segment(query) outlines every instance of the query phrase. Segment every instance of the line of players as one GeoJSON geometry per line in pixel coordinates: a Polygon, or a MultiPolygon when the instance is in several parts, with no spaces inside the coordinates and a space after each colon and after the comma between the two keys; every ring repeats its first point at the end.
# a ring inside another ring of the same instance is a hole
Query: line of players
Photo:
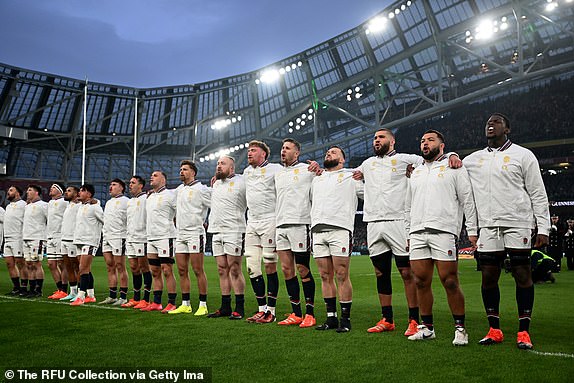
{"type": "Polygon", "coordinates": [[[528,332],[534,297],[530,268],[531,230],[538,229],[535,248],[548,243],[549,220],[548,203],[537,160],[531,152],[509,141],[510,120],[498,112],[488,119],[485,129],[488,146],[461,161],[455,153],[444,155],[444,138],[439,131],[428,130],[421,139],[421,156],[396,153],[393,133],[385,128],[376,131],[373,142],[374,155],[356,169],[344,169],[345,153],[337,146],[327,149],[322,170],[317,162],[299,163],[300,144],[292,139],[284,139],[281,154],[282,165],[268,163],[269,147],[259,140],[248,143],[248,166],[242,175],[236,174],[234,159],[228,155],[219,158],[211,189],[196,180],[197,168],[191,161],[181,161],[180,170],[181,185],[173,191],[166,189],[167,176],[159,170],[151,173],[149,194],[142,192],[146,182],[139,176],[132,177],[129,184],[131,199],[124,196],[125,184],[117,178],[110,183],[110,198],[103,212],[90,184],[78,188],[54,184],[50,190],[51,203],[41,201],[39,187],[32,185],[27,189],[27,203],[21,200],[22,191],[12,186],[8,192],[9,204],[4,218],[5,254],[14,287],[12,294],[40,296],[43,278],[41,259],[46,242],[48,263],[59,290],[49,298],[72,301],[73,306],[95,301],[90,264],[99,244],[99,232],[103,230],[103,251],[108,270],[109,295],[102,303],[172,314],[191,313],[189,263],[197,279],[200,304],[195,314],[236,320],[245,317],[242,254],[246,259],[247,270],[259,307],[248,322],[269,323],[276,321],[275,307],[279,285],[276,262],[280,261],[293,313],[277,324],[315,327],[314,304],[315,284],[310,265],[311,245],[322,284],[322,291],[328,318],[317,330],[351,331],[352,290],[349,271],[353,227],[358,198],[364,198],[364,220],[367,224],[367,241],[376,276],[382,319],[368,333],[395,331],[392,301],[391,271],[393,257],[404,283],[409,315],[406,335],[411,340],[434,340],[432,278],[435,264],[455,322],[454,345],[466,345],[464,297],[459,285],[455,240],[461,230],[463,214],[471,243],[477,249],[482,269],[482,296],[491,330],[479,343],[487,345],[504,341],[499,322],[499,278],[503,260],[509,255],[516,284],[516,296],[519,312],[518,348],[533,348],[528,332]],[[213,236],[213,254],[217,262],[221,293],[221,306],[209,315],[207,309],[207,282],[202,264],[208,208],[210,212],[208,230],[213,236]],[[124,254],[128,257],[133,277],[134,297],[127,301],[128,280],[124,254]],[[182,304],[176,307],[176,281],[173,274],[174,259],[179,273],[182,304]],[[306,308],[303,316],[297,272],[301,280],[306,308]],[[169,302],[164,309],[161,302],[165,279],[169,302]],[[235,309],[231,308],[231,289],[235,295],[235,309]],[[337,295],[342,317],[337,318],[337,295]],[[116,293],[118,278],[121,285],[119,299],[116,293]],[[66,273],[71,289],[67,294],[66,273]],[[17,241],[24,240],[21,253],[17,241]],[[60,258],[65,266],[60,274],[60,258]]]}

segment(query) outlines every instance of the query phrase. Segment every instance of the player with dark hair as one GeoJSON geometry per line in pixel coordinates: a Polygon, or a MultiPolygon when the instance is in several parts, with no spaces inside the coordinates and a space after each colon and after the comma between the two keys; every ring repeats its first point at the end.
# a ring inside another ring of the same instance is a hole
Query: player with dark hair
{"type": "Polygon", "coordinates": [[[463,212],[466,219],[466,227],[471,244],[476,248],[477,234],[477,219],[472,190],[466,168],[453,169],[448,166],[448,160],[444,153],[444,136],[436,130],[428,130],[422,136],[420,146],[425,163],[414,170],[409,180],[405,201],[405,219],[409,235],[410,263],[416,279],[417,294],[422,322],[416,333],[408,337],[409,340],[420,341],[435,339],[432,308],[434,299],[431,287],[435,265],[440,280],[445,290],[450,310],[454,319],[455,331],[453,346],[464,346],[468,344],[468,336],[465,326],[465,303],[458,279],[458,263],[456,241],[461,231],[463,212]]]}
{"type": "Polygon", "coordinates": [[[27,202],[23,219],[22,233],[23,243],[23,251],[28,271],[30,290],[26,297],[33,298],[42,296],[42,289],[44,278],[44,272],[42,266],[42,261],[46,247],[46,234],[47,214],[48,204],[41,199],[42,191],[41,186],[35,185],[29,185],[27,192],[27,202]]]}
{"type": "Polygon", "coordinates": [[[484,130],[487,140],[487,147],[471,154],[462,160],[470,176],[478,213],[478,224],[480,228],[478,243],[478,254],[480,261],[482,276],[482,297],[490,328],[488,333],[479,343],[485,345],[501,343],[504,337],[500,328],[499,313],[500,293],[498,284],[504,260],[509,255],[512,273],[516,286],[516,296],[519,318],[517,345],[519,349],[529,349],[533,347],[529,333],[534,297],[534,288],[531,275],[530,254],[532,247],[539,248],[547,244],[550,227],[550,219],[547,196],[537,159],[531,151],[511,142],[507,137],[511,130],[509,118],[499,113],[494,113],[487,121],[484,130]],[[538,229],[534,247],[531,243],[531,234],[534,228],[538,229]]]}
{"type": "Polygon", "coordinates": [[[128,277],[125,262],[125,257],[127,230],[126,231],[127,223],[126,215],[128,199],[124,194],[125,188],[125,182],[117,178],[111,181],[109,187],[109,194],[111,198],[106,202],[104,209],[103,241],[102,245],[103,255],[106,262],[109,291],[109,296],[104,300],[98,303],[100,305],[111,304],[117,306],[127,303],[128,277]],[[117,298],[117,290],[118,278],[120,283],[120,299],[117,298]]]}
{"type": "Polygon", "coordinates": [[[22,226],[26,203],[22,198],[22,190],[17,186],[12,185],[8,190],[6,194],[6,199],[11,202],[6,206],[4,218],[3,232],[4,236],[3,256],[6,261],[8,272],[13,284],[13,289],[6,295],[17,295],[22,294],[22,296],[27,295],[28,279],[28,273],[23,256],[22,226]]]}
{"type": "Polygon", "coordinates": [[[152,283],[152,277],[148,263],[146,245],[147,241],[146,220],[146,210],[147,194],[143,192],[145,181],[140,175],[133,175],[129,182],[129,189],[131,197],[127,203],[126,216],[127,225],[126,248],[126,253],[132,274],[134,294],[134,298],[123,304],[121,307],[139,309],[149,306],[152,283]],[[141,295],[142,284],[144,290],[143,299],[141,295]]]}
{"type": "Polygon", "coordinates": [[[292,309],[292,313],[284,320],[277,323],[281,325],[298,325],[302,328],[311,327],[317,323],[314,314],[315,283],[310,268],[310,236],[311,184],[316,174],[310,171],[307,164],[298,162],[301,148],[300,143],[291,138],[287,138],[282,141],[281,160],[283,164],[283,169],[275,174],[275,183],[277,196],[276,211],[276,245],[292,309]],[[303,317],[300,301],[300,291],[296,270],[297,270],[301,278],[305,300],[305,317],[303,317]]]}
{"type": "Polygon", "coordinates": [[[197,280],[199,299],[199,306],[194,315],[201,316],[208,314],[207,303],[207,279],[204,269],[204,248],[206,236],[204,225],[211,202],[211,189],[196,179],[197,173],[197,166],[191,161],[185,160],[180,162],[180,179],[183,183],[175,191],[177,198],[177,212],[176,216],[177,228],[176,251],[176,262],[179,274],[182,297],[182,305],[168,314],[191,313],[190,291],[191,291],[189,272],[190,262],[197,280]]]}
{"type": "Polygon", "coordinates": [[[79,190],[76,186],[68,186],[65,191],[64,196],[64,200],[68,203],[62,217],[61,238],[61,253],[63,258],[63,262],[66,269],[70,287],[70,293],[66,296],[59,299],[62,301],[74,301],[77,297],[78,291],[79,269],[79,260],[76,246],[73,244],[76,225],[76,219],[78,210],[83,204],[78,200],[79,190]]]}
{"type": "Polygon", "coordinates": [[[351,330],[352,285],[349,276],[350,257],[352,250],[352,238],[354,227],[354,220],[358,203],[358,199],[363,197],[363,182],[354,180],[352,170],[343,168],[345,161],[345,153],[339,146],[333,146],[328,149],[324,158],[324,172],[312,180],[311,193],[312,204],[311,211],[311,226],[313,242],[313,256],[317,264],[322,283],[322,292],[327,311],[327,318],[324,324],[316,327],[317,331],[335,329],[339,332],[347,332],[351,330]],[[337,317],[337,309],[336,300],[338,295],[341,308],[341,321],[337,317]]]}
{"type": "Polygon", "coordinates": [[[74,232],[74,243],[76,246],[76,254],[80,256],[79,267],[80,283],[77,298],[70,304],[73,306],[83,305],[85,303],[95,303],[96,299],[94,293],[94,279],[91,270],[92,261],[100,244],[101,233],[104,222],[104,215],[99,201],[94,199],[95,189],[93,185],[89,184],[85,184],[80,187],[78,200],[83,204],[78,209],[76,217],[76,228],[74,232]]]}

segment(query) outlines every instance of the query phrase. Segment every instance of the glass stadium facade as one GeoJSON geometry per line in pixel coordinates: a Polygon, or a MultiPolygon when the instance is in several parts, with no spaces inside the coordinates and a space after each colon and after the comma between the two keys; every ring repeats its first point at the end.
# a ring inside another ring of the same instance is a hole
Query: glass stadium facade
{"type": "Polygon", "coordinates": [[[272,149],[271,161],[278,161],[282,138],[290,136],[303,143],[303,159],[320,159],[328,145],[339,144],[354,158],[362,158],[371,154],[371,135],[377,127],[405,130],[415,123],[507,89],[512,89],[574,71],[574,2],[562,0],[414,0],[396,2],[373,19],[320,44],[259,70],[203,83],[147,89],[137,89],[109,84],[95,83],[0,64],[0,133],[4,139],[0,151],[0,163],[6,163],[6,179],[61,181],[78,185],[82,178],[83,129],[86,128],[85,180],[96,185],[97,197],[106,200],[108,182],[115,177],[127,179],[134,173],[134,148],[137,165],[135,172],[147,178],[153,169],[161,169],[169,175],[171,185],[178,184],[179,160],[192,157],[199,166],[199,179],[208,180],[214,172],[216,158],[223,152],[237,157],[239,170],[246,166],[245,144],[254,138],[266,141],[272,149]]]}

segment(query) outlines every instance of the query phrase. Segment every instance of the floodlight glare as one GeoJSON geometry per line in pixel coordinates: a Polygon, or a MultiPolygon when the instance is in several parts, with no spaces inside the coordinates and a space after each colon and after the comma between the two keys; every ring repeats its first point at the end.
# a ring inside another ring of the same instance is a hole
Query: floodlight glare
{"type": "Polygon", "coordinates": [[[388,16],[390,18],[388,19],[393,19],[395,15],[394,16],[394,12],[390,12],[388,16]]]}
{"type": "Polygon", "coordinates": [[[301,116],[302,119],[305,119],[307,116],[304,112],[301,116]]]}
{"type": "Polygon", "coordinates": [[[297,64],[298,67],[301,67],[302,66],[302,62],[300,61],[298,61],[297,64]]]}
{"type": "Polygon", "coordinates": [[[551,12],[552,11],[556,8],[557,8],[558,4],[555,2],[549,2],[546,6],[545,8],[547,12],[551,12]]]}
{"type": "Polygon", "coordinates": [[[285,69],[286,72],[290,72],[291,71],[291,67],[290,66],[286,66],[285,69]]]}
{"type": "Polygon", "coordinates": [[[360,91],[360,87],[358,86],[357,87],[356,86],[354,90],[356,91],[354,92],[359,92],[360,91]]]}
{"type": "Polygon", "coordinates": [[[301,126],[303,126],[307,123],[305,121],[301,121],[300,125],[301,123],[301,126]]]}
{"type": "Polygon", "coordinates": [[[300,124],[299,126],[298,124],[295,128],[296,130],[300,130],[301,128],[300,124]]]}
{"type": "Polygon", "coordinates": [[[294,69],[298,68],[297,67],[297,65],[295,64],[291,64],[291,68],[294,69]]]}
{"type": "Polygon", "coordinates": [[[205,160],[202,156],[199,160],[200,162],[204,162],[205,160]]]}
{"type": "Polygon", "coordinates": [[[297,118],[296,121],[298,123],[302,122],[301,121],[301,118],[297,118]]]}
{"type": "Polygon", "coordinates": [[[314,119],[313,118],[313,115],[308,115],[307,119],[310,120],[314,119]]]}
{"type": "Polygon", "coordinates": [[[353,92],[352,89],[348,89],[347,93],[350,94],[354,93],[353,92]]]}
{"type": "Polygon", "coordinates": [[[288,125],[291,127],[294,125],[293,121],[289,121],[288,125]]]}
{"type": "Polygon", "coordinates": [[[244,144],[240,144],[239,147],[239,149],[244,149],[244,144]]]}
{"type": "Polygon", "coordinates": [[[293,129],[291,128],[289,128],[288,131],[289,133],[293,133],[293,129]]]}
{"type": "Polygon", "coordinates": [[[240,116],[237,116],[237,121],[241,121],[242,120],[242,116],[238,115],[240,116]]]}
{"type": "Polygon", "coordinates": [[[271,83],[279,79],[279,72],[275,69],[268,69],[263,72],[260,78],[261,82],[266,83],[271,83]]]}
{"type": "Polygon", "coordinates": [[[240,149],[240,148],[237,144],[234,148],[235,151],[236,149],[236,151],[240,149]]]}
{"type": "Polygon", "coordinates": [[[508,28],[508,24],[507,22],[503,22],[500,26],[501,31],[502,30],[506,30],[508,28]]]}
{"type": "Polygon", "coordinates": [[[355,96],[356,99],[358,99],[363,95],[360,93],[356,93],[355,96]]]}
{"type": "Polygon", "coordinates": [[[209,159],[211,160],[215,159],[215,155],[213,153],[209,155],[209,159]]]}
{"type": "Polygon", "coordinates": [[[346,97],[347,101],[351,101],[352,99],[351,95],[347,95],[346,97]]]}
{"type": "Polygon", "coordinates": [[[280,68],[279,70],[279,74],[281,75],[285,74],[285,69],[284,68],[280,68]]]}
{"type": "Polygon", "coordinates": [[[402,4],[400,8],[402,12],[403,11],[406,9],[406,5],[404,3],[403,6],[402,4]]]}
{"type": "Polygon", "coordinates": [[[408,1],[407,1],[406,5],[410,7],[412,3],[410,0],[408,1]]]}
{"type": "Polygon", "coordinates": [[[385,28],[387,19],[381,16],[375,18],[370,21],[367,27],[367,33],[376,32],[383,30],[385,28]]]}
{"type": "Polygon", "coordinates": [[[489,20],[483,20],[476,29],[476,38],[477,40],[481,40],[490,38],[493,34],[494,33],[493,26],[493,22],[489,20]]]}
{"type": "Polygon", "coordinates": [[[308,111],[309,114],[312,114],[314,111],[311,107],[308,111]]]}
{"type": "Polygon", "coordinates": [[[397,15],[400,13],[400,9],[396,8],[394,12],[395,12],[396,16],[397,15]]]}

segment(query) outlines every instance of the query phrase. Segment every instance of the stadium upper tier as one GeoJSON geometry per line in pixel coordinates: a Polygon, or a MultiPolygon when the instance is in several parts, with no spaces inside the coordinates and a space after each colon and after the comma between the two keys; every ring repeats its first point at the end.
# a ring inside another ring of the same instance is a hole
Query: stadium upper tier
{"type": "Polygon", "coordinates": [[[6,162],[7,175],[13,178],[34,178],[78,183],[81,178],[82,158],[82,130],[86,126],[86,180],[96,184],[103,194],[106,183],[114,177],[128,178],[133,172],[134,146],[138,155],[136,172],[146,176],[154,169],[163,169],[176,184],[180,159],[192,157],[198,164],[201,179],[209,178],[219,154],[229,153],[237,157],[239,170],[245,166],[245,144],[252,139],[263,139],[272,147],[272,160],[277,161],[282,138],[291,136],[303,143],[303,158],[322,158],[325,147],[338,143],[354,157],[367,156],[371,151],[370,135],[378,127],[408,129],[411,125],[465,104],[574,70],[573,0],[429,0],[397,1],[372,19],[329,40],[259,70],[198,84],[141,89],[91,82],[0,64],[0,130],[5,138],[0,155],[0,162],[6,162]]]}

